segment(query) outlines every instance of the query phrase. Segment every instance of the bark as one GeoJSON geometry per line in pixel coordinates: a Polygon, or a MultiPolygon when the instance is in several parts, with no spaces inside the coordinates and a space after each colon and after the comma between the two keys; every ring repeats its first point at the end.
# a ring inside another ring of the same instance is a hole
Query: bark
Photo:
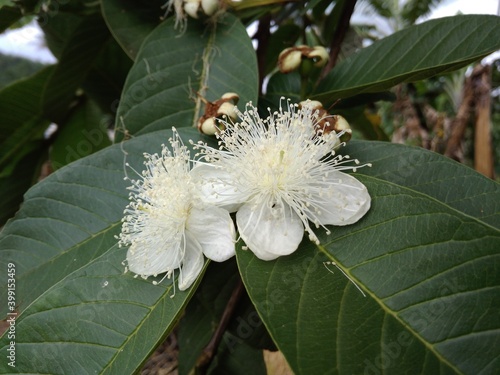
{"type": "Polygon", "coordinates": [[[492,145],[491,132],[491,121],[490,117],[491,99],[490,93],[491,89],[491,66],[484,66],[478,73],[474,80],[475,96],[475,105],[476,119],[475,128],[474,151],[474,167],[477,171],[490,178],[494,178],[494,166],[492,145]]]}
{"type": "Polygon", "coordinates": [[[341,48],[342,43],[345,37],[350,25],[350,20],[356,4],[357,0],[353,0],[347,2],[343,10],[340,18],[339,23],[336,28],[335,33],[330,44],[330,56],[329,60],[323,69],[321,73],[321,77],[324,78],[328,73],[336,64],[341,48]]]}

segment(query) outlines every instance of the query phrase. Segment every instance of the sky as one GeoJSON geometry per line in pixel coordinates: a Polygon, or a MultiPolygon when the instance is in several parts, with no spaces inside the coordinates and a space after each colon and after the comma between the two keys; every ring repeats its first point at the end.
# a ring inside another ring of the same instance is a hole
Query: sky
{"type": "MultiPolygon", "coordinates": [[[[8,31],[0,35],[0,52],[13,55],[26,57],[38,61],[46,63],[54,63],[56,60],[44,45],[43,34],[34,21],[33,23],[26,26],[21,29],[8,31]]],[[[499,14],[500,0],[449,0],[443,2],[432,14],[429,18],[437,18],[454,15],[460,12],[464,14],[499,14]]]]}

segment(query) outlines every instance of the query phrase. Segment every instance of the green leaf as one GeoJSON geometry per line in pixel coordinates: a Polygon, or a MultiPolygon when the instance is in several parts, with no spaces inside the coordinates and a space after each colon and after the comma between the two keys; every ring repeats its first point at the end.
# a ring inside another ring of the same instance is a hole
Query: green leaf
{"type": "Polygon", "coordinates": [[[358,223],[344,227],[331,227],[331,236],[318,229],[321,245],[317,246],[306,239],[294,254],[268,262],[260,261],[249,251],[237,250],[237,260],[247,290],[271,335],[296,374],[358,374],[401,373],[464,374],[495,373],[500,366],[496,348],[499,338],[498,306],[494,302],[500,286],[499,259],[500,231],[485,221],[492,218],[473,207],[491,205],[491,211],[498,213],[500,188],[498,184],[457,163],[428,151],[383,143],[357,142],[347,150],[351,155],[374,163],[377,167],[360,169],[365,175],[355,175],[368,187],[372,200],[371,210],[358,223]],[[335,262],[365,293],[366,297],[333,265],[323,262],[335,262]]]}
{"type": "Polygon", "coordinates": [[[500,25],[500,17],[485,15],[467,15],[450,17],[432,20],[403,30],[374,43],[370,46],[351,56],[337,65],[321,82],[313,95],[313,99],[322,101],[325,106],[340,98],[348,97],[362,93],[382,91],[390,88],[399,83],[416,81],[461,68],[491,53],[500,48],[500,41],[497,36],[500,25]]]}
{"type": "MultiPolygon", "coordinates": [[[[174,291],[172,282],[164,282],[159,285],[153,285],[151,281],[134,278],[131,274],[124,275],[121,263],[125,256],[125,250],[112,246],[99,258],[69,275],[46,291],[16,320],[16,369],[9,369],[5,360],[0,366],[0,370],[10,370],[9,373],[64,373],[71,374],[84,373],[117,374],[132,373],[138,370],[154,349],[174,327],[181,315],[184,307],[196,289],[195,284],[186,292],[174,291]]],[[[0,348],[6,351],[10,341],[4,336],[0,341],[0,348]]]]}
{"type": "MultiPolygon", "coordinates": [[[[145,40],[127,79],[119,106],[116,125],[117,129],[124,129],[131,134],[141,134],[157,130],[167,125],[179,127],[196,126],[203,109],[201,96],[210,101],[215,101],[227,92],[236,92],[240,97],[240,103],[257,100],[258,90],[257,64],[254,50],[245,28],[234,16],[228,14],[213,28],[192,20],[188,23],[186,32],[182,34],[174,28],[174,22],[171,18],[159,25],[145,40]]],[[[119,140],[122,134],[116,133],[119,140]]]]}
{"type": "Polygon", "coordinates": [[[56,122],[62,121],[70,103],[73,99],[76,91],[80,86],[84,80],[86,75],[91,68],[96,57],[103,48],[106,42],[109,38],[109,32],[100,15],[91,15],[86,17],[82,17],[73,33],[67,38],[60,56],[59,62],[55,67],[47,83],[42,103],[45,115],[52,120],[56,122]]]}
{"type": "Polygon", "coordinates": [[[45,67],[47,65],[38,62],[32,61],[28,59],[20,57],[15,56],[7,55],[0,53],[0,70],[2,71],[2,75],[0,77],[0,90],[7,86],[19,80],[24,79],[36,73],[45,67]]]}
{"type": "MultiPolygon", "coordinates": [[[[72,272],[88,264],[115,245],[117,241],[114,236],[120,232],[122,213],[128,202],[128,187],[130,183],[124,180],[124,176],[134,172],[125,168],[125,159],[137,172],[143,169],[143,152],[153,153],[161,151],[161,144],[166,143],[172,131],[163,131],[147,136],[134,138],[124,143],[113,146],[72,163],[52,174],[27,192],[22,208],[12,220],[5,226],[0,234],[0,245],[1,263],[14,262],[17,266],[17,290],[23,297],[19,303],[21,311],[53,285],[72,272]]],[[[187,139],[211,141],[208,137],[203,137],[193,129],[183,129],[181,133],[187,139]]],[[[0,298],[5,298],[6,289],[2,288],[0,298]]],[[[0,314],[4,314],[6,306],[2,304],[0,314]]],[[[0,271],[5,272],[5,266],[0,271]]]]}
{"type": "Polygon", "coordinates": [[[286,74],[279,72],[277,72],[271,76],[268,83],[267,88],[265,99],[276,106],[280,102],[280,98],[284,97],[290,99],[294,102],[300,102],[301,100],[300,96],[301,82],[301,78],[299,72],[293,72],[286,74]]]}
{"type": "Polygon", "coordinates": [[[8,86],[0,90],[0,141],[3,141],[24,124],[41,114],[41,106],[42,94],[47,81],[53,72],[54,67],[50,66],[41,70],[32,76],[15,82],[8,86]]]}
{"type": "Polygon", "coordinates": [[[380,178],[391,183],[409,188],[429,196],[467,215],[474,217],[500,230],[500,185],[487,178],[468,167],[433,152],[427,152],[418,147],[414,147],[380,142],[360,142],[352,141],[341,152],[357,158],[363,163],[372,163],[372,167],[359,169],[359,173],[380,178]]]}
{"type": "MultiPolygon", "coordinates": [[[[19,208],[23,199],[23,195],[36,180],[39,175],[40,169],[40,161],[43,155],[46,151],[42,144],[34,144],[27,150],[22,152],[23,157],[18,160],[13,161],[14,165],[10,171],[6,175],[0,176],[0,196],[3,197],[0,203],[0,225],[3,226],[7,220],[13,216],[19,208]]],[[[6,169],[10,169],[8,165],[6,169]]]]}
{"type": "MultiPolygon", "coordinates": [[[[347,119],[353,131],[358,131],[362,133],[362,139],[371,140],[375,140],[390,141],[390,138],[385,133],[381,126],[381,121],[380,116],[376,113],[372,113],[369,107],[365,106],[354,107],[345,110],[335,107],[329,112],[340,115],[347,119]]],[[[353,138],[357,138],[355,133],[353,133],[353,138]]],[[[390,98],[390,96],[386,96],[386,98],[390,98]]]]}
{"type": "Polygon", "coordinates": [[[132,66],[132,62],[125,54],[121,48],[114,39],[110,39],[97,57],[82,86],[86,94],[90,96],[99,106],[103,112],[115,115],[119,101],[128,72],[132,66]]]}
{"type": "Polygon", "coordinates": [[[160,9],[167,2],[164,0],[157,0],[144,2],[131,0],[122,1],[114,0],[110,0],[101,2],[103,16],[111,32],[126,54],[134,61],[141,45],[144,40],[160,22],[162,16],[165,12],[160,9]]]}
{"type": "Polygon", "coordinates": [[[43,133],[49,125],[49,121],[42,119],[42,108],[41,103],[45,86],[54,68],[51,66],[45,68],[28,78],[16,82],[0,90],[0,166],[1,170],[0,175],[5,178],[12,170],[15,166],[17,162],[33,149],[30,145],[33,141],[38,142],[42,139],[43,133]]]}
{"type": "Polygon", "coordinates": [[[21,9],[14,3],[10,1],[2,2],[0,5],[0,32],[3,32],[11,26],[16,22],[21,19],[23,15],[21,9]]]}
{"type": "Polygon", "coordinates": [[[55,170],[74,161],[98,151],[111,144],[107,131],[108,127],[108,120],[100,110],[95,103],[83,97],[83,102],[74,108],[70,116],[63,126],[53,144],[50,153],[50,157],[53,168],[55,170]]]}
{"type": "MultiPolygon", "coordinates": [[[[175,325],[197,285],[184,292],[176,291],[172,299],[172,284],[167,280],[158,285],[124,272],[125,249],[117,248],[115,236],[120,230],[122,212],[128,202],[128,182],[124,181],[124,159],[139,172],[143,167],[143,152],[159,152],[162,144],[172,135],[172,131],[159,131],[110,147],[58,170],[28,191],[21,209],[13,219],[7,223],[0,235],[0,277],[7,281],[7,265],[12,262],[15,266],[17,306],[21,312],[16,321],[16,368],[9,368],[6,361],[0,363],[0,371],[59,373],[111,373],[122,374],[136,371],[154,349],[175,325]]],[[[179,129],[186,145],[188,139],[210,141],[192,129],[179,129]]],[[[5,334],[0,340],[0,350],[7,351],[10,340],[5,334]]],[[[5,282],[0,288],[0,298],[7,302],[7,288],[5,282]]],[[[6,316],[7,304],[1,304],[0,315],[6,316]]]]}

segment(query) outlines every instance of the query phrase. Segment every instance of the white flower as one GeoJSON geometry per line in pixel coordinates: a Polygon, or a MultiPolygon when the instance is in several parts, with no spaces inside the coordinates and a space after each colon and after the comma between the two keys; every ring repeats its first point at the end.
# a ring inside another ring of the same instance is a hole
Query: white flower
{"type": "Polygon", "coordinates": [[[199,187],[197,180],[191,175],[190,152],[182,143],[174,128],[173,138],[169,139],[172,152],[163,144],[161,154],[144,154],[146,167],[139,180],[132,180],[130,197],[131,201],[125,209],[121,233],[118,238],[120,246],[130,246],[127,253],[128,269],[144,278],[164,273],[170,278],[176,268],[180,268],[179,279],[179,290],[185,290],[193,283],[201,271],[204,263],[203,254],[214,261],[224,261],[234,255],[235,232],[233,222],[226,210],[202,202],[198,193],[199,187]]]}
{"type": "Polygon", "coordinates": [[[355,178],[341,171],[357,169],[345,164],[352,162],[348,156],[335,155],[334,149],[340,144],[339,135],[333,131],[325,135],[317,129],[319,121],[318,112],[306,103],[300,110],[296,105],[288,104],[286,110],[282,108],[265,119],[260,118],[255,107],[249,104],[246,111],[239,114],[242,122],[234,124],[225,124],[226,129],[218,134],[220,149],[214,149],[201,143],[197,145],[208,163],[197,165],[192,172],[206,180],[202,191],[206,200],[218,204],[232,212],[237,210],[236,221],[240,235],[247,245],[260,259],[269,260],[295,252],[306,229],[312,242],[320,243],[310,224],[317,228],[329,225],[348,225],[356,222],[369,210],[371,200],[365,186],[355,178]]]}

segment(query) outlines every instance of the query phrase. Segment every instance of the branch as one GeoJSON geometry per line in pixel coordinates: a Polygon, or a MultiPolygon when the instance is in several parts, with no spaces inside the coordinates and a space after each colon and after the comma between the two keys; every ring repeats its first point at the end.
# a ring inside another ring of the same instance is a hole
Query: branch
{"type": "Polygon", "coordinates": [[[220,320],[219,324],[210,341],[203,350],[201,354],[198,358],[195,367],[195,374],[200,375],[205,374],[216,352],[225,331],[234,311],[238,301],[241,296],[244,289],[243,284],[240,278],[228,301],[228,302],[220,320]]]}
{"type": "Polygon", "coordinates": [[[323,69],[321,74],[321,78],[324,78],[336,64],[336,62],[340,53],[342,43],[349,28],[350,24],[350,20],[356,4],[356,0],[346,2],[341,14],[340,18],[331,42],[330,45],[330,57],[328,62],[323,69]]]}
{"type": "Polygon", "coordinates": [[[259,96],[262,92],[263,81],[265,77],[266,61],[267,52],[269,41],[270,35],[270,28],[271,16],[267,15],[259,20],[258,28],[254,36],[258,43],[256,52],[257,56],[258,69],[259,77],[259,96]]]}

